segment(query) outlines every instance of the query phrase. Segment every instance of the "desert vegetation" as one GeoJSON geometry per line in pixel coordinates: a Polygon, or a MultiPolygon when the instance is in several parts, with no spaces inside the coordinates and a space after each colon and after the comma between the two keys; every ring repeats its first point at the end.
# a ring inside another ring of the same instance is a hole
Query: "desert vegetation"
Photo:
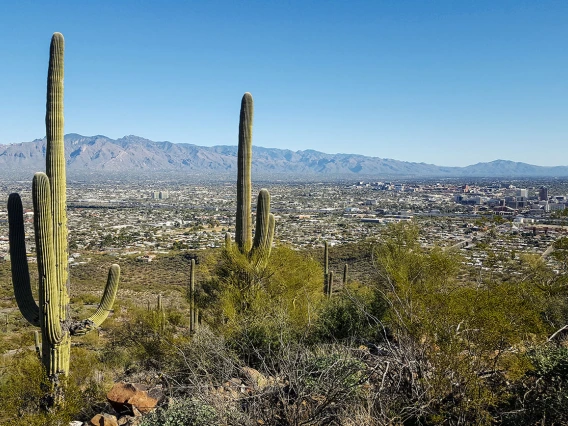
{"type": "MultiPolygon", "coordinates": [[[[555,272],[537,257],[517,260],[517,268],[530,270],[522,279],[483,279],[464,273],[457,253],[419,247],[420,228],[407,224],[392,226],[381,241],[364,241],[352,251],[367,259],[374,272],[344,283],[337,279],[331,298],[325,293],[323,246],[317,256],[276,244],[267,265],[257,269],[242,253],[229,247],[205,253],[196,268],[195,303],[199,308],[199,326],[190,331],[189,275],[191,261],[181,252],[160,257],[150,266],[133,260],[124,264],[124,271],[138,271],[148,284],[123,281],[124,295],[117,298],[113,313],[96,332],[72,340],[69,375],[64,381],[65,401],[46,412],[41,403],[49,378],[34,352],[33,329],[22,321],[10,321],[3,340],[4,351],[1,393],[6,409],[2,420],[18,424],[62,424],[73,419],[87,421],[99,412],[115,413],[105,399],[114,382],[135,382],[162,389],[166,396],[155,410],[137,420],[145,424],[293,424],[563,424],[565,420],[567,352],[561,331],[567,320],[565,275],[555,272]],[[173,266],[184,269],[187,282],[166,283],[173,266]]],[[[80,280],[71,294],[72,311],[83,316],[97,299],[92,280],[80,280]]],[[[554,252],[560,265],[566,266],[566,254],[561,248],[554,252]]],[[[8,298],[9,282],[5,279],[2,285],[3,296],[8,298]]],[[[330,248],[330,265],[334,266],[334,250],[330,248]]],[[[90,263],[101,268],[104,258],[90,263]]]]}
{"type": "MultiPolygon", "coordinates": [[[[69,290],[65,222],[65,182],[62,143],[62,99],[52,102],[54,110],[48,109],[48,137],[51,141],[46,174],[35,175],[33,190],[38,272],[28,270],[19,197],[9,198],[11,263],[0,263],[1,307],[17,303],[24,318],[13,316],[5,322],[0,348],[3,352],[0,381],[1,422],[16,425],[66,425],[73,421],[96,425],[367,425],[566,424],[568,353],[565,330],[568,319],[568,241],[564,238],[555,242],[552,265],[537,255],[504,255],[499,260],[505,273],[480,275],[466,263],[457,250],[423,246],[419,227],[409,222],[390,225],[378,238],[364,239],[348,246],[332,247],[322,240],[319,248],[298,250],[278,242],[278,225],[270,211],[270,194],[262,188],[256,206],[256,226],[253,234],[251,195],[252,96],[246,93],[241,103],[235,239],[227,234],[224,247],[191,253],[182,246],[147,263],[134,256],[122,258],[121,288],[115,301],[120,269],[112,265],[102,299],[96,278],[112,259],[92,252],[92,262],[73,267],[69,290]],[[131,402],[126,413],[111,395],[117,384],[154,402],[152,406],[131,402]],[[34,325],[40,325],[41,339],[33,332],[34,325]],[[70,318],[87,316],[87,320],[73,322],[70,318]]],[[[56,33],[51,58],[62,66],[62,36],[56,33]]],[[[47,96],[62,96],[62,84],[47,96]]]]}

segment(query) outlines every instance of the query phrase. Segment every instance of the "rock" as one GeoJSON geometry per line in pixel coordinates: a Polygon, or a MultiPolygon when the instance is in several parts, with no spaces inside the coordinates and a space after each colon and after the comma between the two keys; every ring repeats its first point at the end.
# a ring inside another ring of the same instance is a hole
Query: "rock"
{"type": "Polygon", "coordinates": [[[149,390],[146,385],[134,383],[115,383],[111,390],[107,394],[107,399],[115,410],[121,414],[126,414],[135,415],[135,409],[144,415],[156,407],[158,403],[163,397],[163,391],[159,388],[154,388],[149,390]]]}
{"type": "Polygon", "coordinates": [[[231,378],[229,381],[230,385],[237,387],[241,385],[242,383],[241,379],[237,378],[231,378]]]}
{"type": "Polygon", "coordinates": [[[105,413],[101,413],[103,414],[98,414],[96,415],[91,419],[89,424],[92,426],[119,426],[117,420],[117,418],[113,415],[112,415],[105,413]]]}
{"type": "Polygon", "coordinates": [[[141,423],[142,419],[142,417],[124,416],[123,416],[117,421],[119,422],[119,426],[137,426],[141,423]]]}
{"type": "Polygon", "coordinates": [[[265,376],[257,370],[253,368],[244,366],[241,370],[246,380],[249,384],[253,386],[257,389],[262,389],[267,386],[269,382],[265,376]]]}
{"type": "Polygon", "coordinates": [[[81,421],[71,421],[69,424],[69,426],[83,426],[84,423],[81,421]]]}
{"type": "Polygon", "coordinates": [[[132,426],[138,424],[141,420],[141,419],[134,416],[125,415],[127,416],[123,416],[118,419],[118,425],[121,426],[132,426]]]}

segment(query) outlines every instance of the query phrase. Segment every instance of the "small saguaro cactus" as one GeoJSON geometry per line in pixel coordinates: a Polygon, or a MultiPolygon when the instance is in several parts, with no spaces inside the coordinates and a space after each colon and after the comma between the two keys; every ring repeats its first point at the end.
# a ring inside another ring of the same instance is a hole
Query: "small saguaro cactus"
{"type": "MultiPolygon", "coordinates": [[[[33,179],[32,191],[34,212],[34,226],[39,277],[39,305],[35,302],[32,291],[26,254],[22,201],[17,193],[10,194],[8,202],[9,235],[12,278],[16,301],[23,316],[32,324],[41,327],[41,358],[48,376],[57,389],[60,376],[67,376],[69,368],[70,347],[71,335],[82,335],[100,326],[107,317],[113,305],[119,281],[120,269],[118,265],[111,265],[103,296],[98,308],[93,315],[83,321],[72,321],[69,317],[68,239],[66,205],[66,175],[65,170],[63,116],[63,79],[64,39],[60,33],[55,33],[51,41],[47,88],[46,133],[47,137],[46,158],[46,173],[36,173],[33,179]]],[[[35,345],[39,347],[39,338],[35,345]]]]}
{"type": "Polygon", "coordinates": [[[251,194],[252,190],[251,177],[252,155],[252,134],[254,107],[252,95],[248,92],[243,95],[241,103],[239,127],[237,186],[237,203],[236,222],[235,241],[240,252],[254,258],[261,265],[266,263],[270,254],[273,240],[275,223],[274,215],[270,211],[270,196],[268,190],[262,188],[258,196],[255,236],[253,242],[252,231],[251,194]]]}
{"type": "Polygon", "coordinates": [[[165,326],[166,320],[165,311],[163,305],[163,299],[161,294],[158,294],[157,299],[157,307],[156,311],[158,316],[158,320],[159,328],[160,332],[163,332],[165,330],[165,326]]]}
{"type": "Polygon", "coordinates": [[[329,299],[332,295],[333,285],[333,275],[334,277],[333,271],[330,271],[328,274],[327,280],[326,291],[326,295],[329,299]]]}
{"type": "Polygon", "coordinates": [[[190,270],[189,296],[190,302],[190,332],[192,333],[196,331],[198,322],[196,301],[195,300],[195,270],[196,266],[195,259],[191,259],[190,270]]]}
{"type": "Polygon", "coordinates": [[[324,241],[324,257],[323,261],[324,265],[324,294],[328,296],[329,278],[329,251],[328,242],[324,241]]]}
{"type": "Polygon", "coordinates": [[[327,277],[327,275],[329,272],[329,251],[328,242],[326,241],[324,241],[324,277],[327,277]]]}

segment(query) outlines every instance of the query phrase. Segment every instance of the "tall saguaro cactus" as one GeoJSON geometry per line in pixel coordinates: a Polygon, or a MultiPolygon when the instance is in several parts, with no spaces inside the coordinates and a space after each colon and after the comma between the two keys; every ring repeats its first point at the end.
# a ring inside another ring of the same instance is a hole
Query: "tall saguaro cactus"
{"type": "Polygon", "coordinates": [[[39,172],[34,175],[32,189],[34,212],[34,226],[39,277],[39,307],[33,299],[26,253],[22,201],[17,193],[10,194],[8,202],[10,253],[12,265],[12,278],[16,300],[22,315],[32,324],[41,327],[41,360],[52,383],[57,385],[60,376],[68,375],[71,335],[82,335],[100,326],[108,316],[114,302],[119,281],[120,269],[118,265],[111,265],[104,293],[98,308],[88,319],[73,322],[69,317],[68,239],[66,207],[66,181],[64,147],[63,91],[64,41],[62,34],[54,33],[51,42],[47,84],[46,123],[47,146],[46,157],[46,173],[39,172]]]}
{"type": "Polygon", "coordinates": [[[265,264],[270,254],[274,233],[275,221],[274,216],[270,211],[270,196],[268,190],[262,189],[258,194],[256,224],[254,242],[252,236],[251,196],[252,190],[251,178],[252,156],[252,133],[254,109],[252,95],[248,92],[243,95],[241,103],[239,126],[238,149],[237,196],[236,228],[235,241],[241,253],[254,257],[261,264],[265,264]]]}

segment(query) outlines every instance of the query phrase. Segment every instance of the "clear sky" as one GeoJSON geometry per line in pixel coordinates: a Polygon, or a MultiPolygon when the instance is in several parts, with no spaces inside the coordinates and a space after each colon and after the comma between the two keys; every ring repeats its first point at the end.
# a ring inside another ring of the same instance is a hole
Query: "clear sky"
{"type": "Polygon", "coordinates": [[[240,98],[245,91],[251,92],[255,100],[255,145],[292,149],[313,149],[330,153],[352,153],[443,165],[464,165],[501,158],[541,165],[568,165],[568,1],[491,1],[271,0],[246,0],[158,1],[130,0],[16,1],[0,0],[0,26],[5,32],[0,48],[0,144],[27,141],[44,136],[45,90],[50,36],[57,30],[66,36],[65,79],[65,132],[116,137],[132,134],[152,139],[207,145],[236,145],[240,98]]]}

